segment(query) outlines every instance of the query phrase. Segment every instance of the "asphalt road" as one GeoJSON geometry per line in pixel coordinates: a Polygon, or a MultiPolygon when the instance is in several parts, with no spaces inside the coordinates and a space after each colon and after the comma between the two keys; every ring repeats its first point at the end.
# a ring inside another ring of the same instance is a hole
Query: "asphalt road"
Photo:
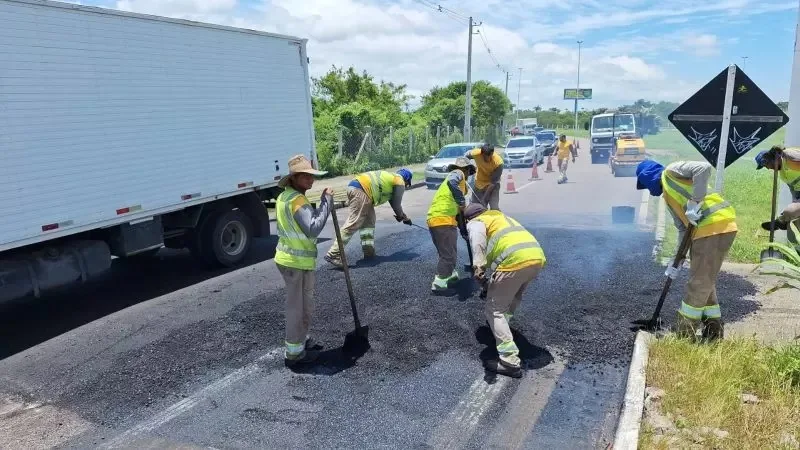
{"type": "MultiPolygon", "coordinates": [[[[614,434],[633,338],[627,322],[650,315],[663,282],[663,270],[652,262],[653,234],[648,226],[611,224],[611,206],[640,207],[642,197],[632,178],[612,178],[606,166],[588,164],[585,146],[577,164],[570,168],[568,184],[556,185],[556,174],[540,172],[542,180],[529,182],[530,169],[511,170],[519,193],[501,195],[501,209],[527,226],[541,242],[549,263],[529,289],[512,323],[527,371],[519,381],[485,374],[480,361],[496,354],[475,288],[465,275],[457,297],[432,297],[429,292],[437,257],[427,232],[395,223],[388,207],[380,207],[376,241],[378,257],[372,264],[357,263],[351,272],[363,321],[370,326],[371,349],[362,355],[347,355],[339,348],[352,325],[343,275],[321,260],[317,278],[317,309],[311,334],[326,347],[322,365],[303,375],[284,370],[282,360],[284,290],[272,258],[274,239],[259,242],[248,265],[235,271],[208,273],[197,268],[186,252],[166,252],[151,263],[132,267],[117,263],[107,279],[45,299],[0,306],[0,448],[75,447],[174,448],[605,448],[614,434]]],[[[728,321],[752,312],[752,304],[737,299],[754,289],[741,278],[725,274],[720,291],[728,321]]],[[[406,212],[422,225],[432,192],[421,188],[407,193],[406,212]]],[[[320,256],[330,247],[331,225],[321,236],[320,256]]],[[[679,299],[679,288],[665,308],[669,322],[679,299]]],[[[361,257],[358,245],[352,242],[347,255],[354,262],[361,257]]],[[[460,243],[459,258],[467,263],[465,247],[460,243]]]]}

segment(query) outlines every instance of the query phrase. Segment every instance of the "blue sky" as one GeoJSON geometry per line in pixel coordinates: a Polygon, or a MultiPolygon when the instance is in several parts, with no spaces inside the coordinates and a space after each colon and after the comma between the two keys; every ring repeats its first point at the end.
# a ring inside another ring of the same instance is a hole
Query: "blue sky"
{"type": "Polygon", "coordinates": [[[505,68],[510,72],[509,98],[525,107],[570,107],[561,97],[564,88],[575,86],[577,67],[577,40],[583,40],[581,56],[581,87],[593,87],[595,100],[584,102],[584,107],[613,106],[639,99],[682,101],[731,63],[744,65],[741,56],[748,56],[745,72],[777,102],[788,98],[798,0],[714,0],[705,3],[694,0],[541,0],[533,1],[511,0],[164,0],[84,0],[80,3],[258,29],[309,38],[312,74],[322,74],[332,65],[354,66],[388,81],[407,85],[412,94],[420,96],[431,87],[466,78],[467,27],[465,17],[471,15],[482,23],[473,39],[473,79],[485,79],[504,88],[505,68]],[[437,4],[446,10],[439,13],[437,4]],[[521,81],[518,67],[523,68],[521,81]]]}

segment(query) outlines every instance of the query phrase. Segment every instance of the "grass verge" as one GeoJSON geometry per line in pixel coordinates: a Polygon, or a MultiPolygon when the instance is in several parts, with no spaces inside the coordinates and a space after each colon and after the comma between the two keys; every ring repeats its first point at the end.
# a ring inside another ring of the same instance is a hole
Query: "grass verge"
{"type": "Polygon", "coordinates": [[[648,406],[648,416],[653,409],[669,422],[655,426],[652,420],[644,422],[639,449],[693,448],[700,444],[705,448],[734,448],[741,449],[792,448],[800,438],[800,344],[774,348],[761,345],[754,340],[726,340],[714,345],[697,345],[673,337],[655,341],[650,347],[647,371],[647,385],[663,390],[663,397],[648,406]],[[755,395],[744,402],[742,394],[755,395]]]}

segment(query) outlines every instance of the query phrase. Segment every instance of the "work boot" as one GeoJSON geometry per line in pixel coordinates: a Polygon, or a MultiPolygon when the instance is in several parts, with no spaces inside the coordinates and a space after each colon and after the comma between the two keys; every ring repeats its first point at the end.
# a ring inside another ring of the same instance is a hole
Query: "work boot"
{"type": "Polygon", "coordinates": [[[284,360],[285,366],[291,369],[296,367],[305,366],[313,363],[320,357],[320,352],[316,350],[309,350],[307,349],[298,355],[294,356],[286,355],[284,360]]]}
{"type": "Polygon", "coordinates": [[[341,259],[337,256],[335,257],[328,254],[326,254],[324,258],[326,261],[338,268],[343,268],[343,263],[341,259]]]}
{"type": "Polygon", "coordinates": [[[306,339],[304,348],[308,350],[320,350],[325,347],[324,346],[315,341],[313,338],[308,338],[306,339]]]}
{"type": "Polygon", "coordinates": [[[435,276],[434,280],[432,283],[431,290],[433,295],[442,296],[447,296],[447,297],[455,295],[455,290],[449,287],[448,279],[439,278],[438,276],[435,276]]]}
{"type": "Polygon", "coordinates": [[[704,342],[711,343],[720,340],[724,339],[724,326],[721,319],[707,319],[703,320],[704,328],[702,332],[702,338],[704,342]]]}
{"type": "Polygon", "coordinates": [[[503,375],[514,378],[521,378],[523,374],[521,367],[512,365],[502,360],[498,359],[491,359],[484,362],[485,369],[498,374],[503,375]]]}
{"type": "Polygon", "coordinates": [[[455,269],[452,274],[447,279],[447,286],[451,286],[459,281],[460,281],[460,277],[457,271],[455,269]]]}
{"type": "Polygon", "coordinates": [[[375,257],[376,253],[374,247],[370,246],[362,246],[362,250],[364,257],[364,259],[371,259],[375,257]]]}
{"type": "Polygon", "coordinates": [[[696,333],[700,325],[699,320],[692,320],[687,318],[680,314],[678,316],[675,333],[678,338],[688,339],[692,341],[696,341],[696,333]]]}
{"type": "MultiPolygon", "coordinates": [[[[784,222],[780,220],[776,219],[775,222],[775,229],[777,230],[781,230],[786,231],[788,228],[788,223],[784,222]]],[[[771,227],[772,221],[766,221],[761,224],[761,227],[765,230],[770,231],[771,227]]]]}

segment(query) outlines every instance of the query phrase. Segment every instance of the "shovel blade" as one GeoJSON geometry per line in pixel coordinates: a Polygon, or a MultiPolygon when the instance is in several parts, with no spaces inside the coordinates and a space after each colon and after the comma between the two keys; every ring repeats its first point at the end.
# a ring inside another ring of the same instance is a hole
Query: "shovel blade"
{"type": "Polygon", "coordinates": [[[641,319],[630,322],[634,326],[630,327],[630,331],[655,331],[661,328],[661,320],[641,319]]]}
{"type": "Polygon", "coordinates": [[[362,326],[352,331],[345,336],[345,340],[343,346],[344,350],[350,353],[365,353],[370,347],[368,336],[369,334],[369,326],[362,326]]]}
{"type": "Polygon", "coordinates": [[[763,262],[767,259],[771,258],[776,259],[782,259],[783,257],[781,253],[774,249],[770,248],[768,249],[762,250],[760,256],[760,261],[763,262]]]}

